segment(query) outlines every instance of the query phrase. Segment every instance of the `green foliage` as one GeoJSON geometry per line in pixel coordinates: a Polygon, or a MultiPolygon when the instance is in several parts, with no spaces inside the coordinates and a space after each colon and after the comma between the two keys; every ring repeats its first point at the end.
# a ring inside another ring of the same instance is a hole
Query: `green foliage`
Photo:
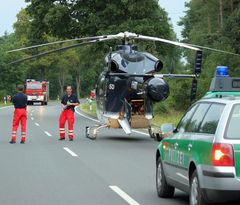
{"type": "MultiPolygon", "coordinates": [[[[14,59],[12,56],[7,55],[5,51],[14,44],[16,45],[16,36],[13,34],[10,35],[6,35],[0,38],[0,57],[1,55],[0,62],[0,74],[1,72],[0,79],[0,87],[1,95],[6,95],[6,94],[10,95],[14,93],[15,92],[16,84],[23,83],[22,79],[25,74],[26,70],[23,65],[19,66],[17,69],[6,64],[14,59]]],[[[21,57],[21,55],[16,55],[16,57],[21,57]]]]}
{"type": "MultiPolygon", "coordinates": [[[[240,31],[239,29],[240,25],[240,0],[228,0],[230,1],[222,0],[206,0],[198,1],[192,0],[186,4],[187,9],[186,14],[178,24],[184,27],[182,34],[184,38],[184,42],[205,46],[236,53],[240,53],[239,49],[240,45],[239,37],[240,31]],[[223,21],[221,21],[221,14],[223,17],[223,21]]],[[[240,62],[240,58],[232,55],[228,55],[216,52],[211,52],[204,49],[203,70],[199,81],[198,98],[203,96],[209,88],[216,66],[221,65],[227,65],[230,69],[230,74],[233,76],[239,76],[240,74],[239,68],[240,62]]],[[[188,62],[186,66],[187,69],[192,69],[194,57],[192,53],[185,52],[188,62]]],[[[186,86],[183,81],[178,87],[182,87],[186,86]]],[[[179,92],[183,92],[182,88],[179,92]]]]}
{"type": "Polygon", "coordinates": [[[158,115],[164,113],[169,113],[170,112],[169,107],[167,103],[158,103],[154,105],[154,108],[153,112],[154,110],[154,115],[158,115]]]}

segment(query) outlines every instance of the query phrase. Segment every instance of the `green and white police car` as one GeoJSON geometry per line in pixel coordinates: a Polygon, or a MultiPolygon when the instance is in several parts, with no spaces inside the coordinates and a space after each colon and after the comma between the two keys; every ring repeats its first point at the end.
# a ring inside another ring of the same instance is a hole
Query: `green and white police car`
{"type": "Polygon", "coordinates": [[[156,185],[158,196],[167,198],[173,197],[176,188],[181,190],[190,194],[190,205],[200,205],[240,200],[240,95],[240,78],[230,78],[227,73],[227,68],[219,67],[218,69],[219,75],[213,78],[210,90],[205,97],[190,107],[178,124],[177,128],[173,129],[169,123],[162,126],[162,132],[173,132],[161,141],[156,153],[156,185]]]}

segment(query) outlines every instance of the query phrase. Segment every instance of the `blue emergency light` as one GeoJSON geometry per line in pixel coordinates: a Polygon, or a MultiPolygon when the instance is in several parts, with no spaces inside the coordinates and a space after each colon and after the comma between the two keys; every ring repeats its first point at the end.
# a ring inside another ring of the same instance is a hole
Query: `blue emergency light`
{"type": "Polygon", "coordinates": [[[218,77],[229,77],[229,70],[227,66],[217,66],[215,73],[215,76],[218,77]]]}

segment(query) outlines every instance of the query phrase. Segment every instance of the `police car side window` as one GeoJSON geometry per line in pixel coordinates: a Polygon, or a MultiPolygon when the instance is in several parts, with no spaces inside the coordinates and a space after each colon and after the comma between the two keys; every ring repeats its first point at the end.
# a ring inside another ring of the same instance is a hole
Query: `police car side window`
{"type": "Polygon", "coordinates": [[[238,104],[236,105],[234,105],[230,115],[228,124],[225,135],[225,138],[230,139],[239,140],[240,138],[239,132],[240,124],[240,105],[238,104]]]}
{"type": "Polygon", "coordinates": [[[202,122],[201,126],[199,130],[200,133],[215,134],[218,124],[219,121],[224,109],[225,105],[223,104],[212,104],[210,108],[204,118],[202,122]]]}
{"type": "Polygon", "coordinates": [[[179,123],[176,130],[178,132],[184,132],[187,125],[191,119],[191,118],[193,115],[195,111],[198,106],[198,104],[195,105],[188,110],[183,117],[179,123]]]}
{"type": "Polygon", "coordinates": [[[187,126],[185,131],[188,132],[198,132],[198,131],[203,119],[207,112],[211,104],[207,103],[201,103],[198,107],[193,116],[191,120],[187,126]]]}

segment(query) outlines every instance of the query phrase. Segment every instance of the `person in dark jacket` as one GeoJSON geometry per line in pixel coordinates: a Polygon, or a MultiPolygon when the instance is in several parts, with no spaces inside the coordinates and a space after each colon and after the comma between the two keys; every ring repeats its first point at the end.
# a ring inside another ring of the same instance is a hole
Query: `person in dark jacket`
{"type": "Polygon", "coordinates": [[[21,125],[21,143],[24,144],[26,140],[26,131],[27,113],[27,96],[23,93],[24,91],[24,86],[22,85],[18,85],[17,88],[18,93],[12,98],[12,102],[14,106],[15,109],[13,118],[12,129],[12,138],[10,142],[12,144],[16,143],[17,133],[18,127],[20,123],[21,125]]]}
{"type": "Polygon", "coordinates": [[[70,141],[72,141],[74,138],[74,116],[75,106],[77,106],[80,104],[78,99],[76,95],[73,94],[72,86],[67,86],[66,93],[61,100],[62,110],[59,121],[59,126],[60,136],[59,140],[64,140],[65,138],[65,124],[67,120],[68,122],[68,136],[70,141]]]}

